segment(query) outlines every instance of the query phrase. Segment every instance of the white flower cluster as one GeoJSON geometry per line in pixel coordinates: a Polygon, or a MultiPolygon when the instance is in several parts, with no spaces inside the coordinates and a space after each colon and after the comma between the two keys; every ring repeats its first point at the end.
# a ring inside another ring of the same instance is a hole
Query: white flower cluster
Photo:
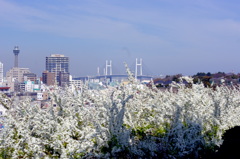
{"type": "MultiPolygon", "coordinates": [[[[87,85],[83,85],[81,92],[70,89],[57,89],[50,91],[52,103],[47,109],[43,109],[36,105],[32,105],[30,100],[19,102],[15,108],[11,107],[11,102],[5,104],[9,109],[1,122],[5,125],[0,134],[0,154],[2,158],[29,158],[33,157],[40,158],[63,158],[100,157],[107,158],[123,156],[127,158],[136,157],[143,157],[179,158],[191,155],[197,158],[201,151],[205,149],[210,149],[217,145],[221,144],[221,137],[225,130],[240,124],[240,91],[235,88],[231,88],[224,86],[218,87],[214,90],[210,88],[206,88],[201,84],[192,84],[191,87],[185,87],[181,84],[177,87],[177,91],[169,90],[164,91],[156,89],[153,85],[149,87],[140,84],[130,78],[131,82],[127,85],[121,85],[116,88],[110,88],[102,90],[88,90],[87,85]]],[[[188,78],[187,81],[192,80],[188,78]]]]}

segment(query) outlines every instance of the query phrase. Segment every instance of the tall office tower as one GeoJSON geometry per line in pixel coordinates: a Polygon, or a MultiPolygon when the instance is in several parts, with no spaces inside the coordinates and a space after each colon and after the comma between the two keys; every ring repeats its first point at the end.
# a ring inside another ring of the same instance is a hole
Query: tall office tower
{"type": "Polygon", "coordinates": [[[0,62],[0,85],[2,85],[3,81],[3,63],[0,62]]]}
{"type": "Polygon", "coordinates": [[[17,46],[15,46],[13,50],[13,52],[15,56],[14,67],[18,67],[18,55],[20,52],[19,47],[17,46]]]}
{"type": "Polygon", "coordinates": [[[49,72],[55,73],[57,83],[59,84],[57,85],[63,86],[67,84],[68,86],[69,80],[69,57],[65,57],[64,55],[57,54],[53,54],[49,57],[46,57],[46,70],[49,72]]]}

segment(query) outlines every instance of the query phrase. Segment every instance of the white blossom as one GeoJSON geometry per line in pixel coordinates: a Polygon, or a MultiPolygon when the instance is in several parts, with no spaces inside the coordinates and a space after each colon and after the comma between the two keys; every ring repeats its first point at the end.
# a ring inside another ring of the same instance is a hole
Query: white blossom
{"type": "Polygon", "coordinates": [[[130,83],[127,85],[121,85],[115,88],[108,88],[101,90],[92,90],[88,89],[87,84],[82,84],[81,91],[70,88],[63,89],[59,88],[49,91],[51,99],[51,105],[46,109],[42,109],[36,105],[32,105],[30,100],[26,100],[16,103],[4,96],[0,95],[0,100],[7,110],[5,115],[0,119],[4,126],[0,134],[0,138],[1,142],[0,147],[2,158],[29,158],[33,157],[38,158],[51,158],[56,157],[60,158],[103,157],[117,157],[122,154],[143,158],[147,156],[155,157],[161,155],[165,158],[174,158],[183,157],[198,152],[202,147],[209,148],[215,145],[220,145],[222,141],[222,136],[225,131],[230,128],[240,124],[240,91],[236,88],[224,86],[218,87],[214,90],[210,88],[206,88],[201,84],[193,84],[190,77],[183,77],[182,79],[193,85],[189,88],[181,83],[173,83],[173,87],[177,88],[177,91],[169,90],[162,91],[152,86],[148,87],[139,83],[130,75],[130,83]],[[56,108],[52,103],[56,103],[56,108]]]}

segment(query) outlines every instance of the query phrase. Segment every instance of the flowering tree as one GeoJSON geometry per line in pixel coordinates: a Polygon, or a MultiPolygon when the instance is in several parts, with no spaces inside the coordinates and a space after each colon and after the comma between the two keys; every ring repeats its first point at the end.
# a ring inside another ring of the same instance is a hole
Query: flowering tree
{"type": "MultiPolygon", "coordinates": [[[[128,70],[127,70],[130,75],[128,85],[120,85],[115,88],[109,88],[102,90],[92,90],[88,89],[87,84],[83,84],[81,90],[67,88],[63,89],[59,88],[49,91],[52,103],[47,109],[43,109],[36,105],[32,104],[30,100],[26,100],[15,103],[10,100],[4,103],[8,111],[1,119],[4,126],[0,134],[0,149],[2,158],[28,158],[32,157],[43,158],[79,158],[83,157],[87,158],[96,157],[102,158],[119,157],[124,156],[125,158],[142,157],[182,158],[187,157],[197,158],[202,155],[204,151],[210,151],[221,144],[224,131],[239,124],[240,101],[239,97],[240,93],[238,89],[224,86],[218,87],[214,90],[210,88],[206,88],[201,84],[191,84],[191,87],[187,87],[183,84],[173,83],[170,90],[162,91],[158,90],[154,85],[148,87],[135,81],[128,70]]],[[[192,79],[182,77],[190,83],[192,79]]]]}

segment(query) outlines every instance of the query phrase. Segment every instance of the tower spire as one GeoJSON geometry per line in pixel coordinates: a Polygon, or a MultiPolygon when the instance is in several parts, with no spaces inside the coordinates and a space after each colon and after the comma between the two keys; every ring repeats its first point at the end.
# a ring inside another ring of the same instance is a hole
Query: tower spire
{"type": "Polygon", "coordinates": [[[13,50],[13,52],[15,56],[14,67],[18,67],[18,55],[20,52],[19,47],[17,46],[15,46],[13,50]]]}

